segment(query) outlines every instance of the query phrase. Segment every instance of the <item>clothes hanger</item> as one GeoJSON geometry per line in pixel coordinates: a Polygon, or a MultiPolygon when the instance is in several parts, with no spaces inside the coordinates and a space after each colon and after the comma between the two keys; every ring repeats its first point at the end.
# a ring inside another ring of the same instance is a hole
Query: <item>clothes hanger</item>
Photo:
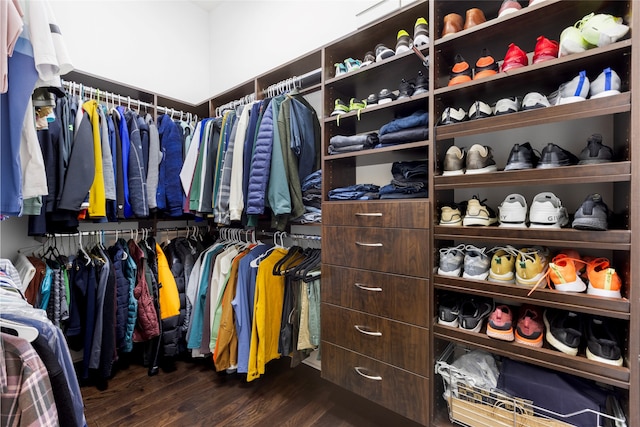
{"type": "Polygon", "coordinates": [[[30,342],[35,341],[39,335],[39,331],[34,327],[27,325],[22,324],[8,319],[0,318],[0,326],[3,330],[7,330],[14,331],[18,337],[22,338],[30,342]]]}

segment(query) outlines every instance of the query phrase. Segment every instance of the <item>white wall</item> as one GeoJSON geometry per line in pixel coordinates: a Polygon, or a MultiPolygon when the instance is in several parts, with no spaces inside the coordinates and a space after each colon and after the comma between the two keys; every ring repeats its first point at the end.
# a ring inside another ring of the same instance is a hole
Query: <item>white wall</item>
{"type": "Polygon", "coordinates": [[[210,52],[208,12],[186,0],[162,1],[127,0],[49,0],[62,32],[70,55],[77,70],[196,105],[207,99],[211,95],[209,61],[210,52]]]}

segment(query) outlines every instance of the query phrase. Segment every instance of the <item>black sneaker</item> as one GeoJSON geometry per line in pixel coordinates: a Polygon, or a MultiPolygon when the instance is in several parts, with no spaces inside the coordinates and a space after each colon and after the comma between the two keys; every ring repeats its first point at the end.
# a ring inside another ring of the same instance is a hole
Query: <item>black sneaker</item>
{"type": "Polygon", "coordinates": [[[613,152],[611,147],[602,144],[602,134],[593,134],[588,138],[587,145],[581,152],[579,156],[579,165],[590,164],[595,164],[611,162],[613,157],[613,152]]]}
{"type": "Polygon", "coordinates": [[[539,161],[539,155],[534,151],[529,142],[525,142],[524,144],[515,144],[512,148],[510,153],[504,171],[512,170],[516,170],[536,168],[539,161]]]}
{"type": "Polygon", "coordinates": [[[396,94],[394,92],[387,90],[389,89],[384,88],[379,92],[378,97],[378,104],[382,104],[396,100],[397,98],[396,94]]]}
{"type": "Polygon", "coordinates": [[[377,105],[378,101],[378,97],[377,94],[373,93],[366,98],[366,102],[367,106],[377,105]]]}
{"type": "Polygon", "coordinates": [[[413,82],[408,82],[404,79],[403,78],[399,86],[399,92],[398,99],[407,98],[413,95],[415,86],[413,82]]]}
{"type": "Polygon", "coordinates": [[[416,78],[415,90],[414,95],[416,95],[427,92],[428,90],[428,77],[423,74],[422,71],[418,71],[418,75],[416,78]]]}
{"type": "Polygon", "coordinates": [[[394,51],[388,48],[383,44],[378,44],[375,48],[375,56],[376,62],[379,62],[385,59],[395,55],[394,51]]]}
{"type": "Polygon", "coordinates": [[[575,213],[572,227],[576,229],[606,231],[608,228],[608,221],[609,211],[608,207],[604,202],[600,194],[595,193],[588,196],[587,197],[575,213]]]}
{"type": "Polygon", "coordinates": [[[583,321],[580,315],[573,312],[550,309],[546,309],[544,313],[543,318],[546,328],[546,339],[548,343],[556,349],[568,355],[577,355],[583,332],[583,321]]]}
{"type": "Polygon", "coordinates": [[[586,333],[587,346],[586,351],[586,356],[588,359],[616,366],[622,366],[623,362],[619,341],[614,333],[615,328],[611,327],[614,320],[594,317],[587,322],[586,333]]]}
{"type": "Polygon", "coordinates": [[[470,299],[463,302],[460,307],[459,316],[459,327],[462,329],[473,332],[480,332],[484,320],[490,315],[493,310],[492,304],[486,301],[470,299]]]}
{"type": "Polygon", "coordinates": [[[364,56],[363,60],[360,66],[363,67],[367,65],[369,65],[375,62],[376,59],[372,51],[367,51],[364,56]]]}
{"type": "Polygon", "coordinates": [[[578,164],[578,158],[573,154],[559,146],[553,143],[549,143],[542,151],[540,161],[537,166],[537,168],[550,168],[574,165],[578,164]]]}
{"type": "Polygon", "coordinates": [[[459,323],[460,299],[450,294],[445,294],[440,297],[438,308],[438,324],[454,327],[458,327],[459,323]]]}

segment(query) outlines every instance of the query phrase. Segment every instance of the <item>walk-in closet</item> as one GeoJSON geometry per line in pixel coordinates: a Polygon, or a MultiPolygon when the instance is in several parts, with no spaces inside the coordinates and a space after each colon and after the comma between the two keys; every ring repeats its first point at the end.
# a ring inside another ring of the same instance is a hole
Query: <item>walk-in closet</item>
{"type": "Polygon", "coordinates": [[[640,89],[640,10],[634,0],[586,1],[552,0],[144,1],[0,0],[0,330],[0,418],[2,426],[233,426],[640,427],[640,89]]]}

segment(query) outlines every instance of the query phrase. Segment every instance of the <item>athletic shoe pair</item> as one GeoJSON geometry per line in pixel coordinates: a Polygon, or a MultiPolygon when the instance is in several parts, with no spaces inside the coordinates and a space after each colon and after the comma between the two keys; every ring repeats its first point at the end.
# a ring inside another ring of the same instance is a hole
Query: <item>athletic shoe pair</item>
{"type": "Polygon", "coordinates": [[[552,192],[541,192],[535,196],[529,210],[527,208],[527,203],[525,197],[519,194],[509,194],[498,207],[500,227],[515,228],[527,227],[526,223],[529,222],[529,228],[561,228],[569,224],[569,219],[566,208],[562,204],[559,198],[555,196],[552,192]]]}
{"type": "Polygon", "coordinates": [[[590,81],[584,70],[579,72],[573,79],[560,85],[558,89],[548,96],[549,103],[552,105],[558,105],[582,101],[588,98],[593,99],[620,94],[621,82],[620,78],[616,72],[608,67],[603,70],[593,82],[590,81]]]}
{"type": "Polygon", "coordinates": [[[498,170],[494,161],[491,147],[478,144],[473,144],[467,153],[465,147],[452,146],[446,151],[443,168],[443,176],[449,176],[465,174],[474,174],[487,173],[498,170]]]}
{"type": "Polygon", "coordinates": [[[582,344],[582,340],[586,341],[585,350],[586,357],[591,360],[615,366],[623,366],[623,359],[620,345],[621,341],[616,331],[620,330],[615,320],[594,316],[587,316],[576,312],[546,309],[543,315],[546,332],[545,338],[552,347],[568,355],[576,356],[582,344]]]}
{"type": "Polygon", "coordinates": [[[441,212],[439,224],[443,226],[488,226],[497,223],[498,221],[495,211],[484,203],[486,200],[479,200],[476,195],[473,198],[461,204],[449,204],[441,206],[441,212]]]}
{"type": "MultiPolygon", "coordinates": [[[[535,64],[557,58],[559,46],[557,41],[549,39],[541,35],[537,38],[532,59],[532,64],[535,64]]],[[[514,69],[520,68],[529,65],[529,59],[525,51],[514,43],[510,43],[501,66],[501,70],[504,72],[514,69]]]]}
{"type": "Polygon", "coordinates": [[[518,318],[514,328],[513,322],[514,316],[513,310],[507,305],[502,304],[495,307],[495,309],[488,318],[486,332],[489,337],[505,341],[514,341],[518,343],[532,347],[539,348],[543,346],[543,340],[544,330],[542,310],[539,307],[527,304],[518,307],[518,318]]]}
{"type": "Polygon", "coordinates": [[[471,332],[480,332],[484,322],[493,310],[493,304],[491,300],[478,297],[461,296],[450,294],[444,294],[440,296],[438,308],[438,324],[462,329],[471,332]]]}
{"type": "Polygon", "coordinates": [[[598,14],[592,13],[587,15],[570,27],[563,30],[560,36],[559,55],[560,57],[576,53],[580,53],[592,48],[605,46],[614,43],[626,35],[629,30],[629,26],[625,25],[622,18],[613,16],[608,14],[598,14]]]}
{"type": "Polygon", "coordinates": [[[480,58],[477,60],[473,69],[470,66],[460,54],[457,54],[454,59],[455,64],[452,69],[448,86],[452,86],[458,84],[467,82],[494,75],[499,72],[499,66],[488,50],[489,49],[483,49],[480,58]]]}
{"type": "Polygon", "coordinates": [[[400,54],[411,50],[413,46],[420,46],[429,44],[428,27],[428,23],[424,17],[418,17],[414,26],[414,37],[412,39],[407,31],[402,29],[398,31],[395,52],[395,54],[400,54]]]}
{"type": "Polygon", "coordinates": [[[341,99],[336,99],[334,103],[334,109],[330,116],[332,116],[344,114],[353,111],[359,111],[367,107],[367,100],[359,100],[355,98],[351,98],[349,104],[350,105],[345,104],[341,99]]]}

